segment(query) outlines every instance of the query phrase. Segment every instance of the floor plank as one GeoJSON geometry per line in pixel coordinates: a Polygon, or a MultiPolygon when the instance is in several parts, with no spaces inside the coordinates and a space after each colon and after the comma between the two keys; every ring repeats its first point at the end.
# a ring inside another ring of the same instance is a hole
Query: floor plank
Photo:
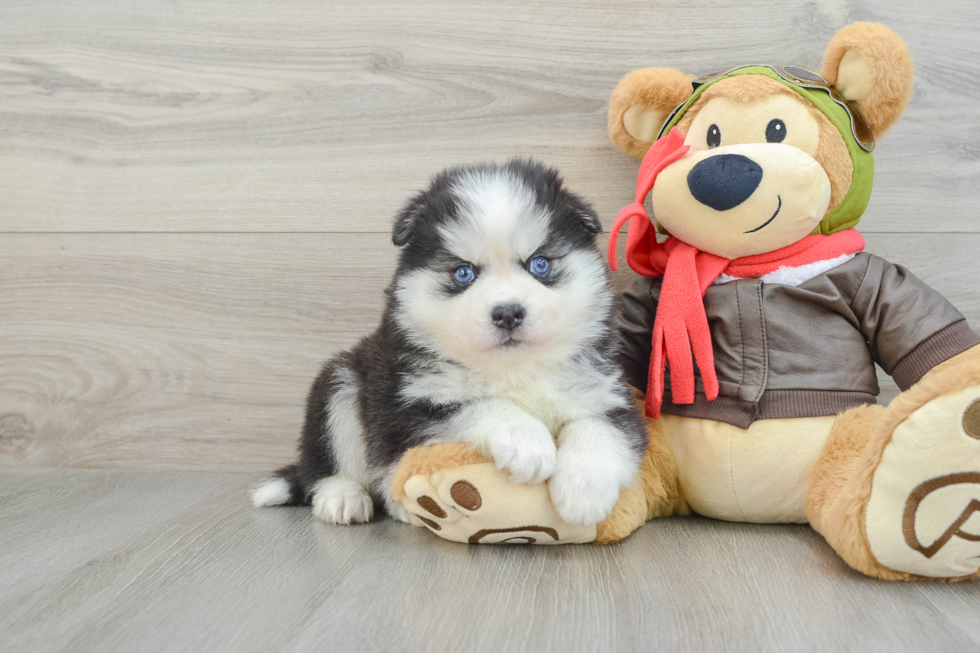
{"type": "MultiPolygon", "coordinates": [[[[371,331],[378,322],[396,251],[384,234],[10,234],[0,239],[0,332],[0,463],[48,466],[243,471],[269,470],[292,457],[306,392],[322,361],[371,331]]],[[[980,301],[970,269],[977,269],[980,235],[869,235],[869,249],[903,263],[949,297],[975,326],[980,325],[980,301]]],[[[883,401],[891,400],[897,389],[883,376],[883,401]]],[[[632,273],[624,271],[616,278],[619,286],[629,282],[632,273]]]]}
{"type": "Polygon", "coordinates": [[[17,469],[0,474],[0,619],[0,646],[5,650],[140,651],[301,651],[698,650],[755,651],[859,650],[863,651],[976,650],[976,584],[940,585],[891,584],[867,579],[848,570],[817,534],[806,527],[733,524],[697,518],[671,518],[650,523],[620,545],[551,547],[464,546],[439,540],[426,531],[385,520],[367,526],[339,527],[318,523],[305,508],[251,509],[244,494],[253,477],[223,474],[17,469]],[[27,565],[37,573],[16,573],[27,565]]]}
{"type": "Polygon", "coordinates": [[[675,3],[490,1],[464,7],[449,0],[364,2],[152,2],[117,0],[80,4],[54,0],[5,1],[0,34],[0,155],[0,231],[217,231],[384,232],[397,208],[436,171],[450,164],[532,155],[560,168],[574,188],[594,202],[607,225],[632,195],[637,163],[620,154],[605,136],[606,104],[616,82],[630,69],[669,65],[702,74],[744,62],[793,63],[818,67],[830,36],[850,20],[883,20],[907,40],[918,65],[916,92],[906,116],[878,146],[876,194],[862,227],[865,231],[979,232],[980,222],[972,218],[980,197],[980,52],[976,37],[980,5],[973,1],[809,0],[675,3]]]}

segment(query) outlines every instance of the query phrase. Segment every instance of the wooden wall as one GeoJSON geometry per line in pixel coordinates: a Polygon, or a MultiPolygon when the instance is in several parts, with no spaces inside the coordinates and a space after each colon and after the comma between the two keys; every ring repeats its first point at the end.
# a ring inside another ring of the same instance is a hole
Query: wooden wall
{"type": "Polygon", "coordinates": [[[637,163],[616,151],[605,135],[605,103],[619,77],[637,67],[668,64],[691,72],[709,72],[733,63],[770,62],[819,66],[824,46],[837,29],[852,20],[885,21],[907,40],[917,63],[917,85],[910,109],[876,149],[877,185],[862,227],[871,251],[906,265],[950,298],[980,328],[980,38],[980,4],[970,0],[788,0],[775,6],[770,0],[661,2],[490,2],[138,1],[6,0],[0,8],[0,465],[256,471],[278,466],[292,454],[307,386],[322,360],[374,328],[396,254],[387,235],[391,217],[408,194],[446,164],[529,155],[561,168],[571,186],[593,201],[607,225],[631,195],[637,163]]]}

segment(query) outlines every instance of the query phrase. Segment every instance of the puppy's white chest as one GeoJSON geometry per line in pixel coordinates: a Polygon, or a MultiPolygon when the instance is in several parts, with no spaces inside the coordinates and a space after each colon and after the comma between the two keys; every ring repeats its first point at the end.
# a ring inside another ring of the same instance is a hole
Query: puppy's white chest
{"type": "Polygon", "coordinates": [[[574,418],[574,413],[579,412],[576,406],[576,400],[581,398],[572,389],[549,380],[538,379],[536,382],[523,385],[519,387],[507,388],[503,393],[505,397],[545,424],[553,433],[557,433],[566,422],[574,418]]]}
{"type": "Polygon", "coordinates": [[[408,378],[401,392],[403,398],[410,401],[422,400],[442,405],[477,403],[500,398],[514,404],[546,425],[556,435],[567,422],[591,415],[600,414],[623,403],[615,391],[616,379],[603,377],[587,367],[555,374],[540,374],[518,378],[495,378],[479,377],[458,366],[446,365],[408,378]]]}

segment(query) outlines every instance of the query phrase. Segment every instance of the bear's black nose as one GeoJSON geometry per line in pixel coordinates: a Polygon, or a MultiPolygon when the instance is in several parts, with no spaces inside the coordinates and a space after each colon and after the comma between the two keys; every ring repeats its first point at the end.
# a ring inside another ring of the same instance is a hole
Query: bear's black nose
{"type": "Polygon", "coordinates": [[[719,211],[724,211],[736,207],[749,198],[761,182],[763,174],[761,166],[745,156],[737,154],[720,154],[706,158],[695,165],[688,174],[688,186],[693,197],[703,204],[719,211]]]}
{"type": "Polygon", "coordinates": [[[520,304],[502,304],[494,307],[491,311],[491,318],[495,326],[502,329],[511,330],[520,325],[525,316],[525,310],[520,304]]]}

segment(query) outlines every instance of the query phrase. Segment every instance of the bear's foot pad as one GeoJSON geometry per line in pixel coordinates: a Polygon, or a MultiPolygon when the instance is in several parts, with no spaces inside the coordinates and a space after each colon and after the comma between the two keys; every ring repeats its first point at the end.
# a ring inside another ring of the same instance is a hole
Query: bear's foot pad
{"type": "Polygon", "coordinates": [[[881,564],[896,570],[933,578],[955,578],[976,574],[980,565],[980,385],[937,397],[918,408],[896,427],[874,474],[871,494],[866,511],[867,536],[874,556],[881,564]]]}
{"type": "Polygon", "coordinates": [[[492,463],[480,463],[453,467],[410,477],[404,484],[405,497],[402,501],[413,523],[424,526],[443,539],[470,544],[482,543],[533,544],[545,545],[595,542],[597,530],[595,525],[584,526],[568,524],[559,517],[550,499],[547,483],[527,484],[514,483],[492,463]]]}

